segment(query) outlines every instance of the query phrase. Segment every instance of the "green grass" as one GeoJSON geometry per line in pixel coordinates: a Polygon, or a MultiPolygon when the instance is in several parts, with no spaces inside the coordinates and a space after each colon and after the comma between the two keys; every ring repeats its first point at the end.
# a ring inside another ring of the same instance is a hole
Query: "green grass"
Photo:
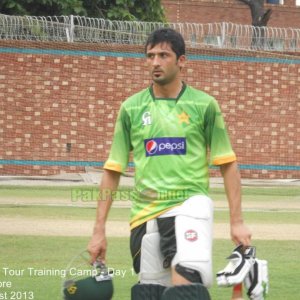
{"type": "MultiPolygon", "coordinates": [[[[20,186],[0,185],[0,198],[20,198],[24,199],[29,198],[38,198],[42,199],[47,198],[56,198],[69,200],[75,202],[87,200],[95,201],[98,196],[98,187],[94,185],[92,186],[20,186]]],[[[283,201],[284,199],[288,199],[292,201],[300,201],[300,186],[265,187],[257,186],[255,187],[243,187],[243,197],[245,201],[283,201]]],[[[217,201],[226,199],[225,198],[224,188],[212,188],[210,193],[211,198],[217,201]]],[[[117,195],[117,199],[127,200],[128,194],[132,189],[131,187],[122,186],[119,190],[121,192],[117,195]]]]}
{"type": "MultiPolygon", "coordinates": [[[[289,201],[293,202],[300,201],[300,186],[283,186],[279,188],[275,187],[265,187],[258,186],[254,187],[242,187],[242,195],[243,201],[248,202],[274,202],[289,201]]],[[[211,198],[217,201],[226,199],[224,189],[222,188],[212,188],[210,194],[211,198]]]]}
{"type": "MultiPolygon", "coordinates": [[[[84,238],[56,237],[43,237],[1,236],[0,282],[9,281],[12,283],[12,288],[0,289],[0,292],[21,291],[34,291],[34,299],[43,300],[49,300],[62,299],[61,294],[62,283],[64,279],[61,275],[72,258],[80,252],[85,249],[88,239],[84,238]],[[21,275],[17,276],[9,275],[5,276],[4,268],[17,271],[21,275]],[[34,272],[39,275],[35,275],[33,270],[41,270],[43,275],[38,271],[34,272]],[[53,275],[46,274],[50,269],[53,275]]],[[[128,299],[128,292],[130,288],[136,281],[136,276],[132,274],[127,239],[123,238],[115,238],[109,240],[108,260],[112,269],[126,271],[126,277],[116,276],[114,282],[116,288],[115,299],[128,299]]],[[[73,266],[80,270],[85,268],[76,264],[73,266]]]]}
{"type": "MultiPolygon", "coordinates": [[[[6,185],[2,185],[4,186],[0,186],[1,198],[14,198],[19,197],[23,199],[26,198],[55,198],[70,199],[71,192],[72,188],[69,186],[24,186],[6,185]]],[[[74,189],[76,188],[80,188],[78,187],[74,187],[74,189]]]]}
{"type": "MultiPolygon", "coordinates": [[[[243,213],[244,219],[247,223],[252,224],[250,223],[269,224],[300,224],[300,211],[298,212],[286,212],[270,211],[266,212],[258,211],[244,211],[243,213]]],[[[228,222],[229,220],[229,215],[227,211],[215,211],[214,214],[214,221],[217,223],[221,223],[228,222]]]]}
{"type": "MultiPolygon", "coordinates": [[[[84,207],[71,207],[49,206],[33,206],[29,205],[23,206],[7,205],[3,204],[5,205],[0,205],[0,216],[5,217],[12,217],[19,216],[17,217],[52,219],[57,219],[80,220],[94,220],[96,212],[96,208],[84,207]],[[45,216],[45,210],[47,210],[47,214],[45,216]]],[[[113,221],[129,221],[130,208],[112,208],[110,212],[109,219],[113,221]]]]}
{"type": "MultiPolygon", "coordinates": [[[[38,270],[64,270],[69,261],[73,256],[86,247],[89,238],[75,237],[18,236],[0,235],[0,242],[0,300],[4,292],[21,291],[33,291],[35,300],[61,300],[61,284],[64,279],[59,276],[50,275],[40,276],[34,275],[30,276],[29,267],[38,270]],[[20,272],[24,270],[22,275],[5,275],[4,268],[20,272]],[[12,288],[3,288],[3,282],[11,282],[12,288]]],[[[12,199],[12,204],[0,204],[0,217],[13,217],[82,220],[94,220],[96,209],[84,205],[84,201],[80,197],[87,197],[97,195],[97,187],[30,187],[0,186],[0,199],[12,199]],[[68,200],[66,204],[71,206],[13,205],[15,199],[25,200],[34,198],[39,199],[55,198],[68,200]],[[74,202],[74,189],[79,199],[74,202]],[[83,207],[72,206],[73,201],[76,205],[81,203],[83,207]]],[[[298,278],[300,266],[300,241],[267,241],[260,240],[254,241],[257,248],[257,257],[267,259],[269,263],[270,283],[270,293],[268,300],[295,300],[298,296],[298,278]]],[[[132,273],[129,249],[129,240],[125,238],[109,238],[107,260],[110,267],[118,271],[114,279],[115,292],[113,300],[130,300],[130,287],[137,281],[137,277],[132,273]],[[120,275],[121,271],[126,274],[124,278],[120,275]]],[[[277,188],[247,187],[243,189],[244,202],[269,202],[273,203],[286,201],[292,203],[299,201],[300,191],[299,187],[277,188]]],[[[247,224],[255,223],[268,224],[300,224],[299,211],[270,211],[245,211],[244,216],[247,224]]],[[[214,273],[223,268],[227,263],[225,258],[232,250],[232,243],[228,240],[215,240],[213,256],[214,260],[214,273]]],[[[129,208],[112,208],[109,217],[110,221],[129,221],[129,208]]],[[[213,300],[230,300],[231,288],[218,288],[215,284],[210,292],[213,300]]],[[[215,210],[215,223],[228,222],[228,210],[215,210]]],[[[221,188],[212,189],[211,197],[217,202],[225,199],[224,192],[221,188]]],[[[127,190],[126,186],[122,191],[127,190]]]]}
{"type": "MultiPolygon", "coordinates": [[[[264,186],[260,186],[256,185],[258,186],[248,187],[244,186],[242,190],[244,196],[273,196],[277,198],[278,197],[283,197],[290,196],[288,197],[300,196],[300,187],[298,186],[293,186],[283,185],[280,187],[276,187],[272,186],[268,187],[264,186]]],[[[212,194],[216,195],[220,194],[224,194],[224,189],[222,188],[212,188],[211,191],[212,194]]]]}
{"type": "MultiPolygon", "coordinates": [[[[68,200],[72,203],[85,202],[93,202],[98,200],[99,189],[96,185],[66,186],[25,186],[0,185],[0,198],[5,199],[16,198],[25,200],[34,198],[35,199],[63,199],[68,200]]],[[[116,194],[116,200],[129,200],[130,192],[132,188],[124,186],[121,186],[116,194]]]]}
{"type": "MultiPolygon", "coordinates": [[[[45,218],[50,219],[86,220],[94,220],[95,216],[95,208],[85,207],[71,207],[49,206],[46,208],[43,206],[32,206],[28,205],[24,206],[9,205],[0,205],[0,216],[5,217],[45,218]],[[47,214],[45,217],[45,209],[47,210],[47,214]]],[[[300,212],[287,212],[269,211],[265,212],[259,211],[244,211],[244,217],[247,223],[252,223],[271,224],[275,222],[278,224],[300,224],[300,212]]],[[[128,221],[130,214],[130,208],[112,208],[109,215],[109,220],[114,221],[128,221]]],[[[215,223],[221,223],[228,222],[229,218],[228,210],[222,210],[220,211],[216,210],[214,216],[215,223]]]]}
{"type": "MultiPolygon", "coordinates": [[[[61,299],[61,286],[63,279],[57,275],[30,275],[29,268],[36,270],[64,270],[71,258],[85,248],[89,239],[78,237],[61,237],[1,236],[0,243],[1,250],[0,265],[0,282],[9,281],[12,283],[12,288],[4,288],[0,289],[0,293],[15,291],[33,291],[36,300],[52,300],[61,299]],[[9,275],[5,276],[3,267],[12,270],[24,270],[21,276],[15,276],[9,275]]],[[[268,260],[270,277],[270,292],[269,299],[274,300],[295,300],[299,292],[298,283],[298,277],[300,266],[299,252],[300,246],[300,241],[256,241],[257,257],[268,260]]],[[[115,292],[113,300],[130,300],[130,288],[137,280],[136,276],[132,273],[130,256],[127,238],[109,238],[107,259],[109,266],[117,271],[114,281],[115,292]],[[121,271],[126,273],[124,277],[120,276],[121,271]]],[[[226,240],[216,240],[214,244],[214,273],[223,268],[227,262],[225,258],[232,250],[232,245],[230,241],[226,240]]],[[[213,300],[226,300],[230,299],[231,288],[218,288],[215,284],[210,291],[213,300]]]]}

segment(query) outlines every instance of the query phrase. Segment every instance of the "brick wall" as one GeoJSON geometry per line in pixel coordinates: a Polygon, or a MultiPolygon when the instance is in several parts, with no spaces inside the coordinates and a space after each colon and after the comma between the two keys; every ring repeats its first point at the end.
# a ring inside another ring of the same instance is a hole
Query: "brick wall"
{"type": "MultiPolygon", "coordinates": [[[[210,23],[219,22],[230,22],[240,24],[251,24],[252,21],[250,8],[245,4],[237,0],[179,0],[175,1],[171,0],[162,0],[162,3],[165,9],[167,20],[171,22],[210,23]]],[[[265,9],[270,8],[274,10],[268,23],[268,27],[284,27],[299,28],[300,20],[300,6],[296,6],[296,0],[285,0],[284,5],[270,4],[265,3],[265,9]]]]}
{"type": "MultiPolygon", "coordinates": [[[[142,50],[129,48],[113,49],[97,45],[55,44],[16,41],[10,42],[0,41],[0,161],[0,174],[16,174],[41,175],[83,171],[86,162],[97,163],[105,161],[110,147],[116,117],[120,104],[126,97],[150,84],[148,72],[144,60],[136,54],[142,50]],[[108,50],[124,52],[113,52],[109,55],[103,52],[108,50]]],[[[200,59],[188,61],[184,74],[187,83],[204,90],[213,95],[219,100],[227,122],[234,147],[241,165],[246,167],[242,171],[244,177],[261,178],[299,178],[300,152],[300,64],[285,64],[283,60],[274,61],[260,60],[249,53],[243,58],[240,53],[217,51],[200,51],[195,54],[208,55],[209,60],[200,59]],[[296,166],[296,170],[271,170],[279,166],[296,166]],[[271,169],[258,170],[263,166],[271,166],[271,169]],[[214,60],[215,55],[224,57],[220,60],[214,60]],[[226,56],[237,57],[233,61],[226,56]]]]}

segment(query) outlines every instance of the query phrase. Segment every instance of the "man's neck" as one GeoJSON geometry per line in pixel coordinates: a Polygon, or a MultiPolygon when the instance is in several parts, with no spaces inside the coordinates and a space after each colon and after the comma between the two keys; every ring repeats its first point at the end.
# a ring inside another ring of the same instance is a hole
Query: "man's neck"
{"type": "Polygon", "coordinates": [[[160,85],[156,83],[153,83],[153,93],[156,99],[157,98],[167,98],[176,99],[182,90],[183,84],[181,80],[177,80],[165,85],[160,85]]]}

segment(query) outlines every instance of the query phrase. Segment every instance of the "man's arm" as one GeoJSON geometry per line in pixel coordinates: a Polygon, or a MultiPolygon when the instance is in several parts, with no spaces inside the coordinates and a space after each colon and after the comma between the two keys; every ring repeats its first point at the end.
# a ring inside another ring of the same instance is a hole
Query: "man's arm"
{"type": "Polygon", "coordinates": [[[109,170],[104,169],[103,175],[100,187],[100,192],[97,209],[96,219],[95,223],[92,237],[88,245],[88,250],[91,256],[91,261],[93,262],[99,259],[104,262],[105,260],[107,244],[106,238],[105,227],[107,217],[113,200],[112,197],[112,192],[116,191],[118,187],[121,173],[109,170]]]}
{"type": "Polygon", "coordinates": [[[224,184],[229,206],[230,216],[231,238],[235,244],[242,244],[245,246],[249,246],[251,241],[251,233],[249,229],[244,225],[242,214],[241,203],[241,182],[240,175],[236,161],[230,163],[224,164],[220,166],[221,172],[224,179],[224,184]]]}

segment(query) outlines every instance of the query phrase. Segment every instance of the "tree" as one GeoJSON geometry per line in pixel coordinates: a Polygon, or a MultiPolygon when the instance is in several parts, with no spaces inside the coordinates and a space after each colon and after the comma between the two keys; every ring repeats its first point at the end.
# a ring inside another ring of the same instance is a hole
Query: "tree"
{"type": "Polygon", "coordinates": [[[245,3],[250,7],[251,11],[252,21],[252,25],[258,27],[267,26],[267,24],[270,18],[272,11],[271,9],[264,10],[264,0],[238,0],[245,3]]]}
{"type": "Polygon", "coordinates": [[[252,47],[256,49],[262,49],[264,48],[265,40],[265,32],[263,27],[266,27],[272,13],[272,9],[267,9],[265,12],[264,5],[264,0],[238,0],[245,3],[249,6],[251,10],[252,24],[254,27],[252,39],[252,47]]]}
{"type": "Polygon", "coordinates": [[[25,15],[40,16],[63,15],[76,14],[83,15],[86,13],[81,0],[25,0],[21,1],[17,0],[3,0],[0,6],[0,12],[4,14],[15,15],[25,15]]]}
{"type": "Polygon", "coordinates": [[[107,18],[113,20],[128,20],[133,21],[137,20],[142,21],[149,21],[164,22],[165,20],[164,12],[160,0],[116,0],[112,1],[108,0],[83,0],[84,4],[83,5],[87,12],[88,16],[93,17],[98,17],[107,18]]]}
{"type": "Polygon", "coordinates": [[[0,13],[12,15],[28,15],[41,16],[68,15],[72,14],[90,17],[103,18],[115,20],[131,20],[163,22],[165,21],[164,12],[160,0],[150,0],[146,1],[142,0],[64,0],[25,0],[21,1],[17,0],[2,0],[0,4],[0,13]]]}

